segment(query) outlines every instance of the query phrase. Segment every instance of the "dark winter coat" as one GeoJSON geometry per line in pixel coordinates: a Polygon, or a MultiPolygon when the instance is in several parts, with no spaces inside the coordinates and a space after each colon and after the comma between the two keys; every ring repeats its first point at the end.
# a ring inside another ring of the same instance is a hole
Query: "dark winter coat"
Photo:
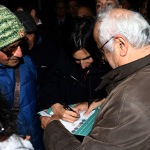
{"type": "Polygon", "coordinates": [[[47,150],[109,150],[150,150],[150,90],[150,55],[147,57],[117,68],[113,70],[105,76],[103,81],[99,88],[100,89],[105,87],[107,89],[108,95],[98,115],[94,125],[93,129],[89,135],[85,137],[82,144],[71,134],[67,131],[63,125],[58,121],[53,121],[46,127],[44,135],[44,142],[47,150]]]}

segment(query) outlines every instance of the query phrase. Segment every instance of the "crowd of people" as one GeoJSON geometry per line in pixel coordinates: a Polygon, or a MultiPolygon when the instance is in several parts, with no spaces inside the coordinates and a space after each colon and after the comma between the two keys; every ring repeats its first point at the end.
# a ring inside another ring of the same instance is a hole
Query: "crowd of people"
{"type": "Polygon", "coordinates": [[[49,19],[41,16],[37,7],[29,2],[25,5],[19,5],[13,10],[0,3],[0,149],[5,150],[13,150],[17,149],[28,150],[96,150],[100,149],[115,150],[149,150],[150,136],[149,118],[150,106],[149,98],[150,64],[150,0],[140,0],[136,3],[130,0],[97,0],[93,1],[95,7],[94,9],[86,3],[75,0],[55,0],[54,13],[49,19]],[[72,123],[78,120],[80,111],[85,111],[84,116],[88,115],[91,111],[101,106],[91,131],[87,136],[83,137],[73,136],[61,123],[59,119],[72,123]],[[50,117],[37,115],[39,111],[48,109],[51,108],[54,114],[50,117]],[[65,105],[73,105],[73,111],[66,109],[65,105]]]}

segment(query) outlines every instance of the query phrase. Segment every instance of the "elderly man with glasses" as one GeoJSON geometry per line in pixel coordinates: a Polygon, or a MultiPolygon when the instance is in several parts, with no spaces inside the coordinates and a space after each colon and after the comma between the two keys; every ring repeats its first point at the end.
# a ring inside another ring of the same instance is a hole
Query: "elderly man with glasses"
{"type": "Polygon", "coordinates": [[[105,89],[107,92],[107,97],[100,110],[92,130],[89,135],[85,137],[82,143],[81,143],[62,126],[58,116],[54,115],[51,118],[48,122],[43,122],[43,126],[45,127],[44,136],[44,141],[46,146],[46,150],[57,150],[61,149],[66,150],[70,149],[77,150],[146,150],[150,149],[149,143],[150,143],[150,103],[149,99],[150,95],[149,91],[150,87],[150,27],[148,23],[139,13],[123,9],[115,8],[104,13],[98,16],[94,29],[94,37],[97,44],[100,49],[100,51],[103,50],[103,54],[113,69],[108,74],[104,76],[102,81],[97,90],[105,89]]]}

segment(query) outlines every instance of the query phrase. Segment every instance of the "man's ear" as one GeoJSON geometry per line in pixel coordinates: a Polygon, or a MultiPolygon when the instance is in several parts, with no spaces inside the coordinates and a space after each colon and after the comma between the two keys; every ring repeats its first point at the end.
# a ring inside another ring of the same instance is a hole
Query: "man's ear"
{"type": "Polygon", "coordinates": [[[115,43],[118,49],[119,55],[122,57],[126,56],[126,55],[128,51],[128,44],[126,39],[120,35],[117,35],[113,38],[115,39],[115,43]]]}

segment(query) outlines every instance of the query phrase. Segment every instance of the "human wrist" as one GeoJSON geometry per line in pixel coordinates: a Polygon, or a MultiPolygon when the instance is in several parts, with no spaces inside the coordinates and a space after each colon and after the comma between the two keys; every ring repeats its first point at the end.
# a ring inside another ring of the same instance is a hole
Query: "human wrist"
{"type": "Polygon", "coordinates": [[[47,125],[54,121],[54,120],[58,120],[58,122],[60,118],[58,116],[54,115],[53,114],[50,118],[50,119],[47,124],[47,125]]]}

